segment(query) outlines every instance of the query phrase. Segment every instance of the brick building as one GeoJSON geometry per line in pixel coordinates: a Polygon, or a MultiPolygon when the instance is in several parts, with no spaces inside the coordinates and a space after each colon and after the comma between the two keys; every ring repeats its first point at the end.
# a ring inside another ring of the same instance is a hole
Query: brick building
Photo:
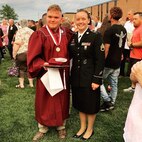
{"type": "MultiPolygon", "coordinates": [[[[138,11],[142,11],[142,0],[97,0],[95,3],[95,0],[94,1],[94,5],[89,7],[81,7],[82,10],[82,8],[85,9],[91,13],[91,15],[95,16],[99,16],[101,21],[102,21],[102,20],[107,12],[108,14],[110,9],[110,8],[114,6],[118,6],[122,8],[123,12],[123,20],[125,20],[127,16],[127,12],[130,10],[138,11]]],[[[66,18],[67,16],[72,22],[74,18],[73,17],[75,13],[65,13],[66,18]]]]}

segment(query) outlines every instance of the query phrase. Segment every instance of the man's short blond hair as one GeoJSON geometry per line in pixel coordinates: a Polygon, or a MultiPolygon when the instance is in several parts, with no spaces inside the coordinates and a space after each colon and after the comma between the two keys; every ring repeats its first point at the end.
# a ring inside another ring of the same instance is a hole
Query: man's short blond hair
{"type": "Polygon", "coordinates": [[[55,4],[54,4],[50,6],[49,6],[47,10],[47,12],[51,10],[53,10],[60,11],[62,14],[62,11],[59,5],[55,4]]]}

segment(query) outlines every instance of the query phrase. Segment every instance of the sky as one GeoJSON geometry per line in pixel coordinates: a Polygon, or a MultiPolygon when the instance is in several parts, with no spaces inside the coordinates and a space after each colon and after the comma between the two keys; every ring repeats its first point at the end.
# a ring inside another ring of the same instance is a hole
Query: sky
{"type": "Polygon", "coordinates": [[[19,21],[21,19],[30,19],[37,20],[41,18],[42,14],[46,12],[48,7],[52,4],[56,4],[60,5],[61,9],[62,9],[63,13],[68,12],[76,12],[77,9],[85,8],[90,6],[98,4],[104,2],[109,1],[111,0],[0,0],[0,10],[2,6],[3,5],[7,4],[13,8],[14,8],[15,12],[17,13],[19,17],[18,16],[19,21]]]}

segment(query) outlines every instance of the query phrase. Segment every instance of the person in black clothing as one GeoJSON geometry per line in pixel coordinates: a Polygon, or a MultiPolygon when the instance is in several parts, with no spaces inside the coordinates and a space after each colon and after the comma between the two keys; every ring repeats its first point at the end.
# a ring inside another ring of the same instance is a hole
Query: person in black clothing
{"type": "Polygon", "coordinates": [[[89,13],[85,10],[79,10],[76,14],[75,18],[76,22],[76,25],[79,31],[75,33],[69,46],[69,50],[70,56],[73,60],[72,64],[71,73],[71,81],[72,93],[73,107],[77,109],[79,111],[80,123],[80,128],[78,132],[72,137],[76,139],[82,137],[82,140],[88,140],[94,133],[93,129],[96,116],[96,115],[99,111],[100,107],[100,87],[99,87],[102,83],[102,77],[104,65],[105,58],[104,57],[104,47],[102,43],[102,38],[100,33],[93,33],[88,27],[89,21],[90,23],[90,18],[89,13]]]}
{"type": "Polygon", "coordinates": [[[120,67],[121,61],[123,57],[122,53],[123,53],[125,43],[127,34],[126,30],[119,22],[119,20],[122,16],[122,12],[121,8],[117,7],[114,7],[110,9],[110,15],[111,27],[105,31],[104,36],[105,54],[105,58],[106,58],[105,62],[105,66],[103,75],[103,79],[108,79],[111,87],[110,93],[108,94],[105,87],[104,88],[104,84],[102,85],[101,86],[101,94],[103,98],[104,102],[101,107],[101,111],[104,111],[109,110],[114,108],[114,105],[116,100],[117,94],[117,90],[118,78],[120,71],[120,67]]]}
{"type": "Polygon", "coordinates": [[[14,21],[13,19],[10,19],[9,22],[8,36],[9,42],[8,44],[8,48],[11,59],[13,59],[12,53],[13,51],[13,44],[12,44],[14,36],[15,36],[16,32],[16,31],[19,29],[15,26],[14,21]]]}

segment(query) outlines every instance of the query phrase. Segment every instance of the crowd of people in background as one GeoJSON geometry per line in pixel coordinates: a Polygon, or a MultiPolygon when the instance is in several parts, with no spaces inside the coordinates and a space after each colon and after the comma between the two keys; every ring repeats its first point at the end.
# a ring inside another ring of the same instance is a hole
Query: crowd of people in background
{"type": "MultiPolygon", "coordinates": [[[[3,19],[0,25],[0,61],[2,64],[5,59],[5,55],[8,51],[12,62],[14,61],[19,68],[18,84],[14,87],[22,89],[25,88],[24,81],[25,75],[28,78],[30,87],[34,87],[33,78],[37,77],[36,108],[36,119],[38,122],[39,131],[33,138],[35,141],[43,137],[48,130],[48,126],[56,126],[59,133],[59,138],[64,139],[66,136],[65,128],[66,120],[69,116],[69,97],[68,99],[69,89],[68,84],[66,84],[67,89],[65,89],[52,98],[43,85],[40,79],[48,69],[50,59],[55,58],[67,58],[67,65],[69,64],[69,60],[72,59],[71,78],[71,84],[73,100],[73,106],[79,111],[80,123],[80,130],[72,137],[76,139],[82,138],[82,140],[89,140],[94,133],[93,126],[95,121],[96,115],[99,111],[108,111],[114,109],[118,90],[118,76],[130,76],[133,65],[142,60],[142,12],[136,12],[132,10],[128,11],[128,15],[126,18],[126,22],[122,22],[123,10],[118,7],[112,7],[109,14],[108,12],[102,22],[100,20],[98,16],[92,16],[85,10],[78,11],[75,16],[75,21],[71,21],[62,15],[62,11],[58,5],[55,5],[48,8],[47,13],[44,13],[39,21],[29,20],[23,20],[16,22],[12,19],[3,19]],[[55,117],[49,113],[53,113],[55,108],[63,113],[56,112],[59,117],[57,121],[55,117]],[[109,85],[109,89],[103,84],[106,79],[109,85]],[[100,95],[103,100],[103,104],[100,106],[100,95]],[[53,103],[58,102],[58,106],[53,103]],[[86,120],[88,120],[88,125],[86,124],[86,120]],[[83,94],[85,98],[81,98],[83,94]],[[63,97],[64,100],[59,100],[63,97]],[[46,117],[49,117],[48,121],[46,117]]],[[[64,86],[68,81],[69,69],[59,68],[62,80],[65,80],[64,86]]],[[[122,90],[125,92],[134,92],[136,84],[132,78],[132,84],[129,88],[122,90]]],[[[138,77],[136,82],[138,82],[138,77]]],[[[141,84],[139,83],[141,88],[141,84]]]]}

